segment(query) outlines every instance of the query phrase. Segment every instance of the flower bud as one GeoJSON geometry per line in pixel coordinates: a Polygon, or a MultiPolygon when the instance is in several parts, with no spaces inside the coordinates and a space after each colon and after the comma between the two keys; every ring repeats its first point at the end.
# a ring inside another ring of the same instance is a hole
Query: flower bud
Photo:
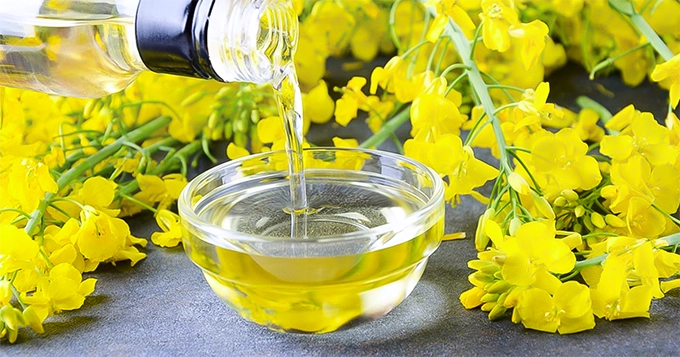
{"type": "Polygon", "coordinates": [[[555,207],[564,207],[567,203],[567,202],[566,198],[562,196],[557,196],[559,197],[556,197],[553,203],[555,207]]]}
{"type": "Polygon", "coordinates": [[[599,213],[595,212],[593,212],[590,218],[594,226],[601,229],[606,227],[606,224],[604,218],[599,213]]]}
{"type": "Polygon", "coordinates": [[[488,293],[481,297],[481,302],[486,303],[491,302],[495,302],[497,301],[500,294],[494,294],[488,293]]]}
{"type": "Polygon", "coordinates": [[[564,196],[567,201],[574,201],[578,200],[578,194],[574,191],[570,189],[566,189],[561,192],[561,195],[564,196]]]}
{"type": "Polygon", "coordinates": [[[585,209],[582,205],[578,205],[574,210],[574,212],[575,216],[580,218],[581,217],[585,214],[585,209]]]}
{"type": "Polygon", "coordinates": [[[498,303],[496,303],[496,304],[491,310],[488,315],[488,320],[493,321],[501,317],[507,310],[502,304],[498,303]]]}
{"type": "Polygon", "coordinates": [[[511,219],[509,225],[509,234],[513,236],[514,236],[518,229],[522,226],[522,221],[517,217],[515,217],[511,219]]]}
{"type": "Polygon", "coordinates": [[[476,273],[471,274],[468,276],[468,280],[472,285],[480,287],[483,287],[490,283],[494,280],[492,276],[478,272],[474,272],[476,273]]]}
{"type": "Polygon", "coordinates": [[[40,318],[35,310],[32,306],[28,306],[22,313],[25,323],[35,332],[40,334],[44,333],[44,329],[40,318]]]}
{"type": "Polygon", "coordinates": [[[622,228],[626,227],[626,223],[619,217],[615,215],[611,214],[607,214],[604,219],[607,224],[613,227],[618,228],[622,228]]]}
{"type": "Polygon", "coordinates": [[[188,107],[194,104],[195,104],[203,98],[205,94],[205,92],[201,91],[200,92],[196,92],[190,95],[182,101],[180,105],[183,107],[188,107]]]}
{"type": "Polygon", "coordinates": [[[534,200],[534,202],[535,206],[542,215],[550,220],[554,220],[556,216],[555,217],[555,213],[546,198],[542,196],[536,196],[534,200]]]}
{"type": "Polygon", "coordinates": [[[483,311],[488,312],[490,311],[497,305],[496,302],[487,302],[482,305],[480,309],[483,311]]]}
{"type": "Polygon", "coordinates": [[[588,216],[583,216],[582,219],[583,223],[588,230],[589,231],[594,231],[595,229],[595,227],[591,220],[592,219],[588,216]]]}
{"type": "Polygon", "coordinates": [[[516,172],[513,172],[508,175],[508,182],[512,188],[512,189],[521,194],[526,195],[530,194],[531,190],[528,183],[521,175],[516,172]]]}
{"type": "Polygon", "coordinates": [[[499,280],[492,283],[487,284],[484,288],[488,293],[503,293],[507,291],[511,288],[510,284],[503,280],[499,280]]]}

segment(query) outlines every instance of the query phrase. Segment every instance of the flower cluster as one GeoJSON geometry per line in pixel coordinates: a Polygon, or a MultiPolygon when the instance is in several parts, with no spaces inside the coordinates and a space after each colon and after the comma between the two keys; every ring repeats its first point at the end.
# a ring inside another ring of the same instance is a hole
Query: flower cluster
{"type": "Polygon", "coordinates": [[[133,265],[145,258],[146,239],[135,237],[123,217],[145,210],[153,212],[162,231],[152,234],[151,241],[162,246],[176,246],[180,241],[179,217],[171,210],[186,182],[186,172],[199,153],[207,151],[210,141],[229,139],[244,146],[255,129],[253,118],[272,115],[276,108],[268,89],[238,84],[228,85],[176,77],[145,74],[133,85],[121,93],[95,100],[60,98],[38,93],[0,87],[0,334],[14,343],[21,327],[26,326],[43,333],[42,323],[47,317],[62,311],[78,309],[95,289],[96,278],[83,278],[83,274],[94,271],[99,265],[127,260],[133,265]]]}
{"type": "MultiPolygon", "coordinates": [[[[474,240],[480,256],[469,263],[473,287],[460,296],[465,308],[481,307],[493,321],[512,309],[512,320],[529,328],[549,332],[572,333],[594,328],[595,317],[609,319],[648,317],[651,301],[680,286],[680,255],[675,253],[680,241],[680,221],[673,216],[680,204],[679,122],[672,110],[678,103],[678,40],[680,33],[677,19],[663,19],[657,9],[673,9],[678,3],[662,0],[653,8],[645,2],[608,1],[534,1],[520,2],[493,0],[474,2],[435,0],[416,5],[411,36],[417,42],[403,47],[399,38],[394,39],[399,53],[384,66],[375,68],[366,91],[367,79],[356,77],[339,90],[343,96],[336,102],[335,121],[344,126],[364,111],[368,127],[376,134],[361,145],[374,146],[389,138],[394,130],[410,120],[412,137],[403,144],[402,152],[434,168],[445,180],[447,201],[456,204],[460,195],[471,195],[488,206],[480,220],[474,240]],[[564,64],[568,58],[582,63],[594,73],[613,67],[621,72],[624,82],[634,86],[647,77],[669,89],[669,113],[663,125],[649,113],[641,113],[630,106],[613,116],[597,104],[582,98],[584,109],[577,114],[548,102],[550,84],[542,81],[545,74],[564,64]],[[489,149],[499,161],[498,169],[475,158],[473,148],[489,149]],[[476,190],[492,178],[496,181],[488,198],[476,190]],[[597,31],[597,36],[589,38],[590,31],[597,31]]],[[[405,4],[398,2],[393,6],[392,17],[405,4]]]]}
{"type": "MultiPolygon", "coordinates": [[[[347,125],[361,117],[373,135],[365,141],[333,138],[338,147],[374,147],[391,138],[401,152],[437,170],[446,184],[446,201],[457,205],[462,195],[471,195],[488,207],[479,220],[475,239],[479,257],[469,262],[471,288],[459,297],[466,308],[480,307],[493,320],[509,312],[513,322],[541,331],[571,333],[594,328],[596,318],[648,317],[651,301],[680,286],[680,220],[676,219],[680,199],[680,121],[674,112],[680,100],[680,22],[677,0],[523,0],[292,0],[300,20],[300,36],[295,63],[303,92],[305,131],[313,124],[347,125]],[[647,78],[669,91],[668,117],[662,119],[629,106],[614,115],[585,97],[578,102],[585,108],[577,114],[549,102],[550,85],[543,77],[570,60],[580,63],[593,75],[619,72],[624,82],[635,86],[647,78]],[[342,66],[348,72],[371,64],[380,53],[391,58],[372,69],[370,78],[356,77],[335,90],[340,98],[334,101],[325,78],[328,57],[349,56],[342,66]],[[496,167],[475,157],[475,150],[489,150],[497,158],[496,167]],[[403,144],[393,133],[408,122],[412,134],[403,144]],[[493,180],[493,187],[489,193],[481,187],[493,180]]],[[[52,314],[81,307],[86,297],[94,292],[96,280],[86,276],[102,264],[143,260],[146,240],[132,235],[124,217],[143,211],[152,211],[160,229],[149,238],[159,246],[177,246],[182,235],[173,205],[186,182],[187,169],[203,155],[214,161],[210,143],[228,140],[227,158],[284,148],[284,130],[269,88],[245,84],[224,84],[146,73],[122,93],[95,100],[64,98],[0,87],[0,336],[14,343],[21,327],[43,332],[42,322],[52,314]]]]}

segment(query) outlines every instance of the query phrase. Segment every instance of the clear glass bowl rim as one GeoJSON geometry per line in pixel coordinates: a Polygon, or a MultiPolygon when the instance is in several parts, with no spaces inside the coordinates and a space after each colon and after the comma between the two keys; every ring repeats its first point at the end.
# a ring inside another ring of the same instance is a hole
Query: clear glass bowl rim
{"type": "MultiPolygon", "coordinates": [[[[430,212],[436,209],[438,205],[443,204],[444,184],[437,172],[425,165],[415,160],[399,154],[380,150],[357,148],[315,147],[303,149],[306,152],[335,152],[342,151],[362,153],[373,156],[386,157],[396,161],[403,161],[415,167],[431,178],[433,183],[433,191],[424,206],[409,215],[398,223],[385,224],[367,230],[347,233],[324,237],[302,239],[293,241],[286,237],[278,238],[246,234],[236,231],[228,230],[210,223],[200,218],[192,208],[192,193],[196,187],[209,179],[217,173],[231,168],[240,166],[244,161],[261,159],[271,156],[285,154],[283,150],[254,154],[225,162],[203,172],[190,181],[182,191],[179,197],[177,205],[181,220],[186,221],[209,237],[222,237],[226,240],[248,242],[258,242],[263,243],[283,240],[308,244],[315,242],[323,243],[341,241],[345,242],[355,239],[365,239],[371,237],[381,236],[391,231],[399,232],[425,219],[430,212]]],[[[211,240],[212,244],[220,244],[211,240]]],[[[205,240],[203,236],[198,238],[205,240]]]]}

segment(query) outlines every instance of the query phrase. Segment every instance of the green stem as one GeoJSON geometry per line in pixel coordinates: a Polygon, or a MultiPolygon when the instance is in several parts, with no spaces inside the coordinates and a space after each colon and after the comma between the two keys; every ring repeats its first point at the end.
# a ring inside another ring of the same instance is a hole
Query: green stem
{"type": "Polygon", "coordinates": [[[659,207],[655,204],[653,202],[652,207],[662,214],[667,218],[674,222],[676,225],[680,226],[680,220],[674,217],[670,214],[666,212],[659,207]]]}
{"type": "Polygon", "coordinates": [[[650,43],[644,43],[627,50],[622,53],[618,55],[604,60],[598,63],[594,66],[590,72],[589,77],[592,81],[593,80],[597,72],[610,66],[616,61],[634,52],[650,45],[650,43]]]}
{"type": "MultiPolygon", "coordinates": [[[[185,163],[186,161],[185,157],[192,155],[202,149],[202,143],[199,141],[194,141],[171,155],[166,156],[156,167],[146,173],[148,175],[160,175],[170,170],[178,161],[182,162],[183,159],[185,163]]],[[[128,195],[137,189],[138,189],[138,183],[136,180],[132,180],[124,186],[120,187],[119,191],[119,195],[128,195]]]]}
{"type": "MultiPolygon", "coordinates": [[[[492,125],[496,138],[500,153],[500,165],[505,168],[506,172],[512,172],[509,162],[510,162],[506,149],[507,145],[502,130],[500,121],[496,115],[496,110],[485,82],[483,81],[482,76],[475,62],[472,60],[469,42],[463,32],[455,22],[449,20],[449,26],[444,30],[450,37],[464,64],[468,66],[466,70],[468,79],[474,91],[477,95],[492,125]]],[[[434,13],[434,9],[428,8],[428,11],[434,13]]]]}
{"type": "MultiPolygon", "coordinates": [[[[80,164],[70,169],[66,172],[57,180],[58,192],[67,187],[70,183],[84,174],[100,162],[106,159],[119,150],[122,146],[128,142],[137,142],[147,137],[157,130],[166,126],[170,123],[171,117],[160,117],[145,124],[121,137],[111,144],[104,147],[93,155],[87,158],[80,164]]],[[[34,230],[38,227],[46,209],[49,205],[56,193],[47,193],[37,208],[31,215],[31,217],[24,230],[30,235],[35,234],[34,230]]]]}
{"type": "Polygon", "coordinates": [[[365,148],[372,147],[376,147],[382,143],[386,140],[400,127],[408,120],[410,119],[410,112],[409,108],[405,108],[391,119],[384,124],[379,131],[360,144],[360,147],[365,148]]]}
{"type": "MultiPolygon", "coordinates": [[[[575,272],[579,272],[582,270],[587,268],[601,265],[607,258],[609,254],[604,254],[596,257],[591,258],[576,262],[573,271],[575,272]]],[[[657,241],[664,241],[670,246],[680,244],[680,233],[676,233],[660,238],[658,238],[657,241]]]]}
{"type": "Polygon", "coordinates": [[[640,13],[635,13],[629,16],[632,22],[642,34],[646,37],[649,42],[653,47],[661,56],[665,61],[669,61],[674,55],[673,53],[664,42],[651,27],[648,23],[640,13]]]}
{"type": "Polygon", "coordinates": [[[121,194],[120,196],[125,199],[138,205],[154,213],[155,215],[159,211],[155,208],[131,196],[126,194],[121,194]]]}

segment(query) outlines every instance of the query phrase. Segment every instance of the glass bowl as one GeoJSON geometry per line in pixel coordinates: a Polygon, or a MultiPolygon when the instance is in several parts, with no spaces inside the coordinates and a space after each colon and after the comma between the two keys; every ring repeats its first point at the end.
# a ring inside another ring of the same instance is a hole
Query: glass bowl
{"type": "Polygon", "coordinates": [[[219,165],[201,174],[190,182],[180,196],[178,204],[183,230],[183,244],[190,259],[201,268],[209,285],[224,302],[244,318],[277,331],[308,333],[324,333],[385,315],[408,296],[420,278],[429,257],[439,245],[444,231],[444,190],[442,181],[436,172],[418,162],[400,155],[374,150],[335,148],[311,148],[304,151],[307,199],[310,207],[305,217],[307,235],[291,239],[290,190],[285,152],[272,152],[249,156],[219,165]]]}

